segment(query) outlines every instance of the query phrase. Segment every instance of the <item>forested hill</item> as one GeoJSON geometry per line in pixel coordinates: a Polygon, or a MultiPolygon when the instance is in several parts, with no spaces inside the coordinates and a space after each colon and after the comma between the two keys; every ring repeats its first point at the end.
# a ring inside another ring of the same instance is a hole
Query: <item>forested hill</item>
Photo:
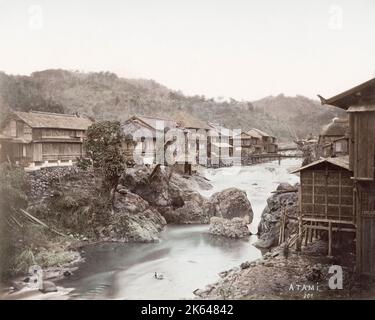
{"type": "Polygon", "coordinates": [[[20,110],[24,111],[33,110],[70,113],[83,113],[94,117],[99,120],[106,119],[113,119],[124,120],[134,114],[152,115],[170,117],[177,116],[193,116],[200,119],[220,123],[226,126],[246,130],[252,127],[256,127],[289,141],[292,135],[296,134],[302,138],[309,133],[317,134],[323,125],[327,124],[333,117],[345,115],[341,110],[320,105],[317,101],[301,96],[293,97],[287,97],[283,95],[267,97],[254,102],[238,101],[231,99],[227,101],[219,101],[201,96],[187,96],[178,91],[172,90],[152,80],[119,78],[116,74],[107,72],[95,73],[86,73],[61,70],[47,70],[35,72],[29,76],[16,76],[0,73],[0,102],[1,114],[5,113],[7,109],[20,110]]]}

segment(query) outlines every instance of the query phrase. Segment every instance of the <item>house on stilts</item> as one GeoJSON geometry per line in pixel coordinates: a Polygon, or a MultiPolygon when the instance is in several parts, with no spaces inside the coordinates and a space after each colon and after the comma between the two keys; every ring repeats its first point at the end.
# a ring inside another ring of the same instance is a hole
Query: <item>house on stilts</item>
{"type": "Polygon", "coordinates": [[[312,238],[311,234],[324,230],[328,232],[328,255],[336,255],[332,250],[332,240],[341,233],[346,232],[352,234],[356,249],[356,266],[359,274],[375,276],[375,178],[374,174],[375,160],[375,78],[328,99],[319,96],[322,104],[334,106],[346,110],[349,118],[348,142],[349,146],[348,155],[341,155],[321,159],[299,169],[301,181],[300,190],[300,213],[299,244],[304,234],[307,241],[312,238]]]}

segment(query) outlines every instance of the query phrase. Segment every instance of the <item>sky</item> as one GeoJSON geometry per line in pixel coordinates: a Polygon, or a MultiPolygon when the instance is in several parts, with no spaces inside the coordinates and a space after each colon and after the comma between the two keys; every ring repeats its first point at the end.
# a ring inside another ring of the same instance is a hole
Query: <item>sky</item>
{"type": "Polygon", "coordinates": [[[111,71],[122,77],[153,79],[170,88],[191,95],[199,94],[209,97],[232,97],[238,100],[256,100],[266,96],[283,93],[290,96],[303,95],[313,98],[318,94],[329,97],[371,78],[375,77],[375,0],[316,0],[312,1],[294,0],[136,0],[122,0],[40,1],[0,0],[0,70],[10,74],[28,75],[32,72],[54,68],[91,72],[100,71],[111,71]]]}

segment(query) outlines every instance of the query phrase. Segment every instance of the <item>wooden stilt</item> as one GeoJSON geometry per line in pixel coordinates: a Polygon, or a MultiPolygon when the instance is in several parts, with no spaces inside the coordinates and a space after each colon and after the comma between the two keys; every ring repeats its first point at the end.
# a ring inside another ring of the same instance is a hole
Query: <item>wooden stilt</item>
{"type": "Polygon", "coordinates": [[[296,241],[296,251],[301,251],[302,239],[303,235],[302,224],[302,217],[301,198],[301,188],[299,185],[298,192],[298,206],[299,210],[298,221],[298,237],[296,241]]]}
{"type": "Polygon", "coordinates": [[[329,222],[328,231],[328,257],[332,257],[332,224],[333,223],[329,222]]]}
{"type": "MultiPolygon", "coordinates": [[[[316,237],[317,229],[314,228],[312,234],[312,240],[316,240],[316,237]]],[[[317,222],[314,222],[314,226],[318,225],[317,224],[317,222]]]]}
{"type": "MultiPolygon", "coordinates": [[[[311,243],[313,239],[313,235],[314,229],[311,229],[310,227],[309,232],[309,240],[307,240],[311,243]]],[[[311,226],[313,226],[316,224],[313,222],[311,222],[311,226]]]]}
{"type": "Polygon", "coordinates": [[[308,242],[308,240],[309,230],[311,229],[307,228],[305,234],[305,244],[303,245],[307,246],[308,242]]]}
{"type": "Polygon", "coordinates": [[[285,241],[285,232],[286,216],[285,210],[283,210],[282,213],[280,220],[280,224],[279,241],[279,245],[285,241]]]}

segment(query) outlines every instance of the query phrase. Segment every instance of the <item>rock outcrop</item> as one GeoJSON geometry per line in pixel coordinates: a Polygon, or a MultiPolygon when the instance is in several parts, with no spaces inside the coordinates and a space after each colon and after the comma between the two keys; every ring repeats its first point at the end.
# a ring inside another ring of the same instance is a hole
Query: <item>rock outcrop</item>
{"type": "Polygon", "coordinates": [[[131,242],[153,242],[159,240],[159,232],[162,230],[166,223],[165,219],[157,210],[153,208],[144,200],[138,195],[128,192],[122,191],[116,198],[114,208],[114,213],[111,217],[110,222],[108,227],[101,231],[104,237],[108,236],[108,240],[114,241],[131,242]]]}
{"type": "Polygon", "coordinates": [[[212,216],[215,216],[227,219],[237,218],[235,217],[243,218],[248,222],[246,223],[251,223],[253,218],[253,213],[252,208],[250,202],[247,197],[245,191],[235,188],[229,188],[219,192],[213,194],[209,200],[209,209],[208,209],[212,216]]]}
{"type": "Polygon", "coordinates": [[[196,190],[197,188],[206,189],[213,188],[204,178],[198,175],[186,176],[171,172],[171,168],[164,168],[158,167],[153,170],[144,166],[139,166],[128,170],[123,176],[121,180],[122,184],[133,193],[137,194],[158,210],[165,218],[168,223],[181,224],[209,223],[209,219],[212,215],[208,209],[208,200],[201,195],[196,190]]]}
{"type": "Polygon", "coordinates": [[[243,218],[238,218],[228,219],[217,217],[211,217],[210,222],[209,233],[215,235],[223,236],[231,238],[241,238],[249,236],[251,234],[248,228],[246,220],[243,218]]]}
{"type": "Polygon", "coordinates": [[[287,215],[286,221],[285,234],[286,238],[295,231],[298,225],[298,193],[295,186],[293,186],[287,183],[281,183],[277,188],[276,193],[267,199],[267,205],[263,211],[260,223],[258,227],[259,239],[254,245],[259,248],[267,249],[272,247],[278,245],[278,241],[280,229],[280,220],[283,213],[287,215]]]}

